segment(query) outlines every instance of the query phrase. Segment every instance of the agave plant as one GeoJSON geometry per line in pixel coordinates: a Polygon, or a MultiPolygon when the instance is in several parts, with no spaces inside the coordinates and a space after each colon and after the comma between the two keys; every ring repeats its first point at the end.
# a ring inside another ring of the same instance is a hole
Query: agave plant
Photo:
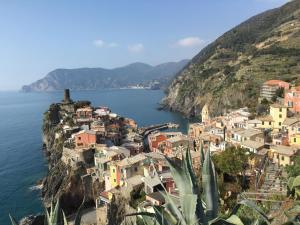
{"type": "Polygon", "coordinates": [[[300,197],[300,175],[296,177],[290,177],[287,184],[288,188],[288,195],[294,196],[295,199],[299,199],[300,197]]]}
{"type": "MultiPolygon", "coordinates": [[[[63,211],[60,207],[60,203],[59,198],[54,206],[54,202],[52,201],[50,209],[50,213],[46,207],[45,209],[45,218],[44,225],[68,225],[68,223],[65,215],[63,211]]],[[[81,221],[82,211],[85,200],[83,198],[83,201],[76,214],[75,219],[74,225],[80,225],[81,221]]],[[[12,225],[19,225],[15,218],[9,214],[9,215],[12,225]]]]}
{"type": "MultiPolygon", "coordinates": [[[[235,213],[237,212],[239,205],[244,205],[250,208],[260,215],[260,218],[268,224],[270,223],[267,217],[260,208],[259,208],[252,202],[245,199],[239,202],[229,217],[226,219],[219,217],[219,194],[217,184],[217,178],[213,162],[212,162],[209,149],[206,151],[205,158],[203,148],[201,145],[200,155],[201,153],[202,167],[202,192],[200,192],[200,188],[197,183],[191,160],[190,150],[188,149],[183,157],[181,166],[179,166],[170,159],[166,157],[168,163],[171,171],[172,176],[179,191],[179,206],[176,205],[174,201],[174,197],[166,191],[161,193],[164,197],[166,202],[164,206],[153,206],[154,210],[154,213],[142,212],[144,211],[128,215],[129,216],[138,215],[142,216],[144,223],[148,225],[152,224],[169,225],[196,225],[231,224],[242,225],[243,223],[235,213]]],[[[259,221],[255,221],[255,224],[259,224],[259,221]]]]}

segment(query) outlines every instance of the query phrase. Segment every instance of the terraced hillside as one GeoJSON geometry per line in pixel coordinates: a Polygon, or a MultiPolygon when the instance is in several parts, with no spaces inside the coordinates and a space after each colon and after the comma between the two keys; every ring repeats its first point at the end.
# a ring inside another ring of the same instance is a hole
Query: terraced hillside
{"type": "Polygon", "coordinates": [[[214,115],[218,115],[223,113],[228,110],[243,106],[247,106],[254,109],[257,102],[260,87],[263,82],[269,79],[280,79],[300,84],[300,0],[294,0],[279,8],[267,11],[251,18],[226,33],[205,48],[197,55],[190,62],[176,77],[168,88],[166,97],[162,101],[163,105],[170,110],[178,111],[188,116],[198,114],[205,103],[208,103],[210,112],[214,115]]]}

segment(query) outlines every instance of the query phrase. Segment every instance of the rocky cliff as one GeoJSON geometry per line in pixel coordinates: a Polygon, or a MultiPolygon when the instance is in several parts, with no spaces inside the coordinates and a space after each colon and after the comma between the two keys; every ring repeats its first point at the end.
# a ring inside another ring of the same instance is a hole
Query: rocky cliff
{"type": "MultiPolygon", "coordinates": [[[[65,135],[56,135],[58,134],[63,134],[60,121],[65,113],[60,104],[52,104],[44,115],[43,128],[43,139],[45,151],[48,161],[48,166],[49,168],[47,176],[43,179],[42,197],[45,205],[49,206],[52,200],[60,198],[62,208],[67,215],[75,212],[80,205],[84,197],[85,197],[87,204],[94,204],[93,188],[89,188],[89,193],[88,194],[85,187],[87,182],[84,182],[82,176],[86,175],[86,168],[82,166],[75,169],[68,166],[63,162],[61,160],[63,148],[63,144],[66,139],[65,135]]],[[[100,183],[96,190],[101,190],[100,183]]]]}
{"type": "Polygon", "coordinates": [[[279,8],[273,9],[253,17],[230,30],[203,49],[199,54],[195,56],[185,68],[179,72],[168,88],[166,96],[161,103],[168,109],[181,112],[187,116],[198,115],[204,104],[208,103],[210,111],[212,115],[219,115],[230,109],[247,106],[254,110],[259,94],[259,89],[262,83],[269,79],[280,79],[299,84],[300,77],[300,0],[294,0],[279,8]]]}

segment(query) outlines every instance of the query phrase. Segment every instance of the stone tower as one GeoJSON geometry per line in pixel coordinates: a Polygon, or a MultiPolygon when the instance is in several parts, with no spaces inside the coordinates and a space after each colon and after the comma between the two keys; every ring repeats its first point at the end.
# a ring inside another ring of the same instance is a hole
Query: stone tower
{"type": "Polygon", "coordinates": [[[202,109],[201,115],[202,119],[202,123],[203,122],[205,123],[210,121],[210,118],[208,106],[209,105],[205,104],[202,109]]]}
{"type": "Polygon", "coordinates": [[[70,90],[69,89],[65,89],[64,92],[64,98],[63,102],[66,103],[71,103],[72,101],[70,97],[70,90]]]}

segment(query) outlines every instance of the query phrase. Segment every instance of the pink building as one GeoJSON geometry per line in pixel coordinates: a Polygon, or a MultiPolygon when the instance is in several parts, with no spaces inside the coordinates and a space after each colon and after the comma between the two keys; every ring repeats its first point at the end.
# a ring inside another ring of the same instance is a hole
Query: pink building
{"type": "Polygon", "coordinates": [[[284,99],[285,105],[289,107],[289,110],[295,113],[299,113],[300,111],[300,86],[296,87],[293,87],[285,92],[285,97],[284,99]]]}

